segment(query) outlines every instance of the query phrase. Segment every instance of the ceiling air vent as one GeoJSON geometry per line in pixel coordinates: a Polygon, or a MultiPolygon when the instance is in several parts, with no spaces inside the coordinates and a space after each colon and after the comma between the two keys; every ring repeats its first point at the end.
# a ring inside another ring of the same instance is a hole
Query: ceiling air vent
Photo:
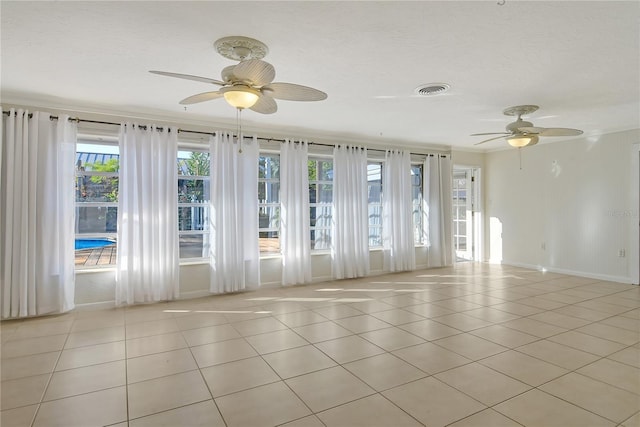
{"type": "Polygon", "coordinates": [[[450,89],[450,85],[443,83],[432,83],[428,84],[422,85],[415,89],[415,94],[422,96],[433,96],[442,94],[450,89]]]}

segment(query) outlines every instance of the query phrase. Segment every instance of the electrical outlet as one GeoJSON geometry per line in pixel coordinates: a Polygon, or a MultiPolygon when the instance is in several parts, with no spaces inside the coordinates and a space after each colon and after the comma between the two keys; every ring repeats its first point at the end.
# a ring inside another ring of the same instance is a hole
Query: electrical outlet
{"type": "Polygon", "coordinates": [[[546,250],[546,242],[542,242],[541,247],[542,250],[546,250]]]}
{"type": "Polygon", "coordinates": [[[620,249],[618,255],[619,257],[624,258],[626,256],[626,252],[625,249],[620,249]]]}

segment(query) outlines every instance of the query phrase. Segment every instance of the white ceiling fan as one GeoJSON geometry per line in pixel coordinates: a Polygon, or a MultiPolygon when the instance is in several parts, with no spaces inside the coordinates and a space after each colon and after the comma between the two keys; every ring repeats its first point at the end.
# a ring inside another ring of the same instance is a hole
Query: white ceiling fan
{"type": "Polygon", "coordinates": [[[540,136],[545,137],[574,136],[580,135],[584,132],[578,129],[564,128],[549,128],[535,127],[531,122],[523,120],[521,116],[527,114],[537,111],[539,107],[535,105],[520,105],[505,109],[502,113],[508,116],[517,116],[516,121],[509,123],[506,127],[506,132],[482,133],[471,134],[471,136],[499,135],[474,144],[479,145],[496,139],[505,138],[510,145],[514,147],[520,148],[537,144],[540,136]]]}
{"type": "Polygon", "coordinates": [[[153,70],[149,71],[155,74],[202,82],[220,86],[219,90],[205,92],[187,97],[179,102],[183,105],[188,105],[213,100],[224,97],[227,102],[234,107],[241,110],[247,108],[262,114],[274,114],[277,110],[277,105],[275,99],[295,101],[319,101],[328,98],[326,93],[313,88],[296,84],[279,82],[272,82],[275,78],[275,68],[270,64],[261,60],[268,52],[267,46],[263,43],[252,38],[237,36],[232,36],[217,40],[214,45],[219,54],[227,58],[240,61],[237,65],[226,66],[221,73],[222,80],[185,74],[153,70]]]}

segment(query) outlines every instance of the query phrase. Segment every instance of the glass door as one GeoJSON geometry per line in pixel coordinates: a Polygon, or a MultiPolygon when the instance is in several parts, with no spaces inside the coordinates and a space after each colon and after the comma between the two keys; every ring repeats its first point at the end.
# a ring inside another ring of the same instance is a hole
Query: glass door
{"type": "Polygon", "coordinates": [[[475,260],[474,251],[475,245],[474,232],[475,227],[474,214],[475,184],[474,169],[454,166],[453,177],[453,240],[457,261],[475,260]]]}

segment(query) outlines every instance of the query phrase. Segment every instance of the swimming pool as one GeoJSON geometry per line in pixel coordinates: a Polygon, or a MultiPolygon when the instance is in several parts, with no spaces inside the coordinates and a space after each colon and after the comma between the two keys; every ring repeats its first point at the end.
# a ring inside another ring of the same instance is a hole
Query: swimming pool
{"type": "Polygon", "coordinates": [[[88,249],[92,249],[104,247],[115,243],[115,241],[107,239],[75,239],[75,250],[88,249]]]}

